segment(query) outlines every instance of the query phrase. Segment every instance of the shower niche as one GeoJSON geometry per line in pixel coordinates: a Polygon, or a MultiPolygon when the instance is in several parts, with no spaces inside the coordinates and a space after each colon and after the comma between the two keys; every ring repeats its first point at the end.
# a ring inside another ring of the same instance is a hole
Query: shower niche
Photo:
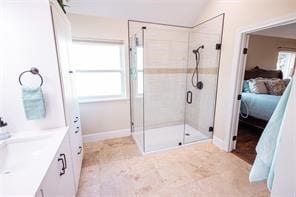
{"type": "Polygon", "coordinates": [[[132,134],[134,139],[142,152],[152,152],[191,143],[211,140],[213,135],[217,87],[223,26],[224,15],[220,15],[193,27],[182,27],[133,21],[129,21],[130,68],[130,82],[131,118],[132,134]]]}

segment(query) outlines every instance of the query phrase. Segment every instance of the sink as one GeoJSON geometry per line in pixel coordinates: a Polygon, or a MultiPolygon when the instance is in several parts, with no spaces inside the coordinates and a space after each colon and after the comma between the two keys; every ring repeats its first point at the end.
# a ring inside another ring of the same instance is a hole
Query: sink
{"type": "Polygon", "coordinates": [[[23,131],[12,133],[11,138],[1,141],[0,142],[0,196],[35,196],[36,192],[38,189],[56,155],[59,148],[68,131],[68,127],[62,127],[46,130],[23,131]]]}
{"type": "Polygon", "coordinates": [[[34,165],[31,164],[36,161],[48,146],[46,146],[50,140],[49,134],[45,135],[33,135],[25,137],[13,138],[0,142],[0,176],[18,172],[30,167],[34,165]]]}

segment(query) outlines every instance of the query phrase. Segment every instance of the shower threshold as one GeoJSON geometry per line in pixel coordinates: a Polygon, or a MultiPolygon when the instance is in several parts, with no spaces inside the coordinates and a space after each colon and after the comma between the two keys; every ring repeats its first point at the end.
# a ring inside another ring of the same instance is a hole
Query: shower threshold
{"type": "Polygon", "coordinates": [[[199,131],[188,125],[185,126],[186,128],[185,135],[184,137],[184,124],[179,125],[169,126],[145,130],[145,140],[142,132],[134,132],[133,137],[138,147],[143,154],[157,152],[176,148],[181,147],[192,144],[199,143],[204,143],[212,141],[212,135],[206,135],[199,131]],[[143,141],[145,141],[145,150],[143,150],[143,141]]]}

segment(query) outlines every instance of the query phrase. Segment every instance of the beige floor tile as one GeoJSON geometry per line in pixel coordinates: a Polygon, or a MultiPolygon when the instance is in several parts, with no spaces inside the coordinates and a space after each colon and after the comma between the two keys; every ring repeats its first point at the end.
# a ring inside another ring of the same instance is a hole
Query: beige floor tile
{"type": "Polygon", "coordinates": [[[130,175],[131,180],[132,180],[133,194],[137,196],[146,196],[150,194],[154,191],[160,190],[161,188],[164,183],[161,177],[156,169],[155,168],[150,170],[145,173],[141,174],[134,174],[133,171],[130,175]]]}
{"type": "Polygon", "coordinates": [[[137,157],[127,160],[128,165],[130,169],[130,173],[137,174],[145,174],[149,173],[150,170],[155,169],[155,167],[153,159],[151,157],[149,158],[146,156],[140,156],[142,157],[137,157]]]}
{"type": "Polygon", "coordinates": [[[118,161],[123,160],[126,158],[120,148],[121,147],[113,148],[109,145],[104,145],[100,153],[99,161],[100,165],[109,165],[110,163],[118,161]]]}
{"type": "Polygon", "coordinates": [[[85,144],[85,152],[78,193],[78,197],[159,197],[233,197],[265,197],[270,196],[265,183],[255,184],[250,184],[248,180],[248,176],[251,166],[238,158],[232,154],[226,153],[209,143],[201,144],[196,144],[172,150],[149,154],[142,156],[131,137],[127,137],[85,144]]]}
{"type": "Polygon", "coordinates": [[[181,185],[177,187],[166,187],[161,190],[157,192],[155,192],[155,196],[168,197],[198,197],[202,196],[200,188],[198,185],[199,184],[195,181],[193,182],[189,182],[183,185],[181,185]]]}
{"type": "Polygon", "coordinates": [[[104,142],[102,141],[96,141],[98,142],[94,142],[84,143],[84,152],[87,153],[95,152],[100,151],[103,146],[104,142]]]}
{"type": "Polygon", "coordinates": [[[97,162],[99,162],[100,154],[101,154],[100,151],[95,151],[91,152],[85,152],[84,155],[83,161],[82,163],[83,167],[89,167],[96,166],[100,163],[97,162]]]}
{"type": "Polygon", "coordinates": [[[95,166],[91,167],[86,167],[82,168],[80,181],[79,186],[83,188],[84,187],[92,185],[99,184],[100,176],[100,174],[98,166],[95,166]]]}
{"type": "Polygon", "coordinates": [[[83,197],[98,197],[102,196],[100,194],[100,188],[98,183],[97,185],[93,185],[81,187],[79,188],[78,195],[76,196],[83,197]]]}
{"type": "Polygon", "coordinates": [[[132,138],[130,137],[123,137],[125,138],[121,138],[106,140],[105,139],[104,144],[108,145],[114,148],[116,147],[120,147],[120,148],[127,145],[134,145],[134,142],[132,138]]]}
{"type": "Polygon", "coordinates": [[[246,196],[251,196],[256,194],[260,194],[262,195],[267,192],[267,188],[265,187],[266,183],[265,182],[259,183],[255,183],[251,184],[248,179],[249,171],[242,170],[239,166],[236,167],[226,172],[222,172],[221,175],[226,181],[232,185],[232,187],[242,193],[248,195],[246,196]]]}
{"type": "Polygon", "coordinates": [[[106,179],[102,179],[100,186],[100,196],[105,197],[115,197],[128,196],[132,196],[133,189],[132,184],[127,174],[121,174],[114,177],[115,176],[106,179]]]}
{"type": "Polygon", "coordinates": [[[169,186],[172,187],[177,187],[186,183],[193,181],[193,180],[190,173],[191,172],[186,169],[186,166],[182,165],[182,164],[179,160],[175,161],[169,160],[162,160],[159,158],[155,160],[154,160],[157,171],[162,179],[165,187],[169,186]]]}
{"type": "Polygon", "coordinates": [[[198,195],[196,196],[202,196],[221,197],[231,197],[229,196],[237,197],[244,196],[243,194],[239,192],[236,188],[232,187],[234,186],[228,182],[220,175],[215,175],[201,180],[198,182],[199,188],[198,195]]]}

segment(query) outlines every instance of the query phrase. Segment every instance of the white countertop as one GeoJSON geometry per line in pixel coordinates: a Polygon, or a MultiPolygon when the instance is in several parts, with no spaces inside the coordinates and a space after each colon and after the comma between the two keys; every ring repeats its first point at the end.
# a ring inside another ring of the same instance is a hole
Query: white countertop
{"type": "Polygon", "coordinates": [[[15,197],[19,196],[24,197],[34,196],[46,174],[50,165],[52,162],[68,130],[67,126],[62,128],[52,129],[48,130],[36,131],[20,132],[13,134],[11,138],[0,142],[0,197],[15,197]]]}

